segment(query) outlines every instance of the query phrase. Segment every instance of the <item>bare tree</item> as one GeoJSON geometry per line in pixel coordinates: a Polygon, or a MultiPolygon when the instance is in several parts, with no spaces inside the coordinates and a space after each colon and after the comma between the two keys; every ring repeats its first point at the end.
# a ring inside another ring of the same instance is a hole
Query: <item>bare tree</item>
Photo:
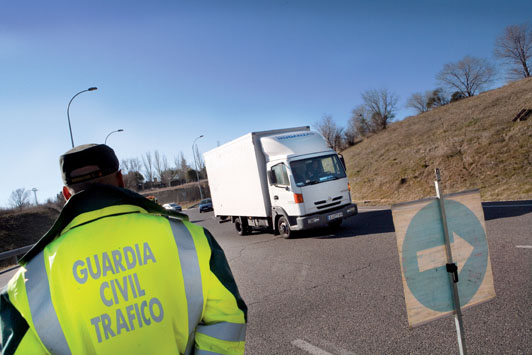
{"type": "Polygon", "coordinates": [[[151,152],[146,152],[142,157],[142,163],[145,177],[147,182],[152,182],[154,178],[155,173],[154,172],[154,165],[152,156],[151,152]]]}
{"type": "Polygon", "coordinates": [[[463,96],[468,97],[476,95],[479,92],[485,89],[494,79],[496,71],[494,66],[485,59],[470,56],[466,56],[458,62],[445,64],[443,69],[438,73],[436,78],[445,86],[454,91],[455,90],[459,91],[463,96]]]}
{"type": "Polygon", "coordinates": [[[346,146],[353,146],[356,142],[357,138],[359,138],[354,124],[353,123],[351,118],[348,122],[347,126],[343,133],[343,139],[346,146]]]}
{"type": "Polygon", "coordinates": [[[457,91],[456,91],[451,95],[450,102],[452,103],[460,100],[464,98],[463,94],[461,92],[457,91]]]}
{"type": "Polygon", "coordinates": [[[432,109],[449,104],[449,100],[444,91],[442,88],[438,88],[430,92],[429,90],[427,97],[427,103],[426,103],[429,110],[432,109]]]}
{"type": "Polygon", "coordinates": [[[164,156],[161,156],[158,150],[155,150],[153,156],[153,163],[154,169],[160,182],[164,184],[163,177],[163,172],[167,167],[168,166],[164,166],[164,156]]]}
{"type": "Polygon", "coordinates": [[[170,186],[171,181],[174,180],[177,175],[177,168],[171,168],[165,155],[163,153],[162,155],[156,150],[154,153],[154,157],[153,161],[155,170],[162,184],[166,186],[170,186]]]}
{"type": "Polygon", "coordinates": [[[29,205],[30,190],[26,190],[25,188],[19,188],[15,190],[11,192],[11,194],[8,202],[11,207],[21,209],[29,205]]]}
{"type": "Polygon", "coordinates": [[[506,27],[503,34],[496,40],[494,53],[496,57],[505,61],[510,65],[509,74],[511,79],[530,77],[532,73],[532,27],[530,23],[525,23],[518,25],[511,25],[506,27]]]}
{"type": "Polygon", "coordinates": [[[387,89],[373,89],[367,91],[362,94],[362,98],[367,111],[369,112],[372,126],[377,131],[386,129],[388,125],[394,118],[398,99],[396,95],[387,89]]]}
{"type": "Polygon", "coordinates": [[[353,109],[351,117],[348,122],[344,135],[347,145],[353,145],[357,140],[361,139],[374,131],[373,127],[371,127],[369,119],[369,113],[364,105],[360,105],[353,109]]]}
{"type": "Polygon", "coordinates": [[[180,156],[174,157],[174,162],[176,167],[177,173],[178,178],[184,182],[187,182],[187,172],[190,168],[186,160],[182,151],[181,152],[180,150],[179,155],[180,156]]]}
{"type": "Polygon", "coordinates": [[[144,178],[140,172],[142,168],[142,164],[139,158],[132,158],[128,159],[123,159],[120,164],[124,181],[125,187],[129,189],[137,190],[138,186],[144,181],[144,178]]]}
{"type": "Polygon", "coordinates": [[[194,153],[195,164],[198,166],[194,168],[197,168],[200,175],[200,179],[204,177],[203,171],[205,170],[205,164],[199,150],[197,143],[194,147],[193,153],[194,153]]]}
{"type": "Polygon", "coordinates": [[[140,172],[141,168],[142,168],[142,164],[139,158],[131,158],[129,159],[123,159],[121,162],[121,168],[125,173],[133,171],[140,172]]]}
{"type": "Polygon", "coordinates": [[[133,171],[133,170],[123,174],[125,173],[122,174],[124,182],[125,187],[129,189],[137,191],[142,185],[144,181],[144,176],[138,171],[133,171]]]}
{"type": "Polygon", "coordinates": [[[130,170],[129,159],[122,159],[120,163],[120,167],[122,171],[124,174],[128,172],[130,170]]]}
{"type": "Polygon", "coordinates": [[[428,98],[430,94],[430,91],[428,91],[424,93],[419,92],[413,93],[407,102],[406,107],[416,110],[417,114],[420,114],[429,110],[429,108],[427,105],[428,98]]]}
{"type": "Polygon", "coordinates": [[[316,123],[315,124],[316,129],[321,133],[326,140],[329,145],[332,149],[337,150],[341,148],[342,142],[342,136],[343,128],[338,127],[330,115],[324,115],[321,120],[316,123]]]}
{"type": "MultiPolygon", "coordinates": [[[[185,160],[185,156],[181,150],[178,155],[180,156],[174,157],[174,162],[176,167],[177,173],[178,178],[182,181],[185,182],[189,182],[188,176],[187,173],[190,168],[191,168],[186,159],[185,160]]],[[[195,182],[196,178],[194,175],[194,180],[195,182]]]]}

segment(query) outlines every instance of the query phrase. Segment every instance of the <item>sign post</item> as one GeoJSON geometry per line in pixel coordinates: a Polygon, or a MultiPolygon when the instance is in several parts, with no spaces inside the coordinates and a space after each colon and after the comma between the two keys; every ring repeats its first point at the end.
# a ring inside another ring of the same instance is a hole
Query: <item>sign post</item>
{"type": "Polygon", "coordinates": [[[393,205],[392,212],[399,255],[409,326],[415,327],[449,315],[454,315],[458,338],[460,354],[466,354],[465,338],[461,312],[465,309],[493,299],[495,294],[483,213],[479,190],[473,190],[450,194],[443,196],[439,188],[440,178],[437,170],[435,184],[437,197],[393,205]]]}
{"type": "Polygon", "coordinates": [[[435,173],[436,174],[435,187],[437,196],[439,203],[445,243],[446,256],[447,260],[446,269],[449,275],[450,283],[452,287],[453,301],[455,312],[455,321],[460,355],[465,355],[467,354],[465,342],[465,338],[458,288],[457,284],[459,280],[458,275],[458,269],[457,264],[453,262],[453,258],[448,228],[444,201],[440,192],[439,183],[441,181],[440,176],[440,172],[437,167],[435,173]]]}

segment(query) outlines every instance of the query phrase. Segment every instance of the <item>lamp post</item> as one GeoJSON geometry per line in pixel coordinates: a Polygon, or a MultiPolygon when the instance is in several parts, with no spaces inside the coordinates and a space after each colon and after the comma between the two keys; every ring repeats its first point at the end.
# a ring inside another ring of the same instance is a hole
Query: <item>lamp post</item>
{"type": "Polygon", "coordinates": [[[74,144],[71,126],[70,118],[69,114],[69,110],[71,103],[74,99],[76,97],[82,93],[84,92],[97,90],[97,87],[91,87],[89,88],[81,91],[75,94],[71,99],[67,107],[67,115],[69,127],[70,134],[72,146],[72,148],[74,148],[74,144]]]}
{"type": "Polygon", "coordinates": [[[35,205],[38,205],[37,194],[38,189],[34,187],[35,188],[32,188],[33,193],[34,191],[35,205]]]}
{"type": "Polygon", "coordinates": [[[203,137],[203,135],[199,135],[194,141],[192,147],[193,154],[195,166],[196,173],[198,185],[200,193],[200,200],[203,200],[203,196],[201,186],[198,172],[198,168],[196,158],[196,153],[194,147],[196,143],[197,140],[203,137]]]}
{"type": "Polygon", "coordinates": [[[125,130],[121,129],[119,129],[114,131],[113,131],[108,134],[105,139],[104,144],[106,144],[106,142],[109,136],[114,133],[118,132],[122,132],[125,130]]]}

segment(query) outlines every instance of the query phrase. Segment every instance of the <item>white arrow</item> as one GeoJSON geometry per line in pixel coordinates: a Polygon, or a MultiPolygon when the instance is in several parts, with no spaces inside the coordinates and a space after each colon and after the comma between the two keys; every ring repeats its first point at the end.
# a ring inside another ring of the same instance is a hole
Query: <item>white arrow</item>
{"type": "MultiPolygon", "coordinates": [[[[447,263],[445,248],[445,244],[434,248],[418,251],[417,253],[419,272],[421,272],[443,266],[447,263]]],[[[451,245],[453,261],[457,264],[459,274],[475,248],[470,243],[453,232],[454,241],[451,245]]]]}

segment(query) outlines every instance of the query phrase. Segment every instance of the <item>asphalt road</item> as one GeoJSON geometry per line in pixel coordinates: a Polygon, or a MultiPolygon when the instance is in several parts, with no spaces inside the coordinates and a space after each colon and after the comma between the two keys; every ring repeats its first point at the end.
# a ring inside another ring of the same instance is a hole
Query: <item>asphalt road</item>
{"type": "MultiPolygon", "coordinates": [[[[246,352],[250,354],[338,354],[448,354],[459,353],[453,316],[413,329],[409,329],[402,285],[396,239],[390,210],[364,210],[359,215],[352,218],[336,233],[322,230],[302,235],[295,239],[286,240],[272,234],[255,234],[243,237],[237,235],[230,223],[218,224],[209,214],[189,213],[192,221],[198,222],[210,230],[225,250],[241,293],[249,308],[246,352]]],[[[496,299],[466,310],[463,315],[468,354],[530,354],[532,347],[532,249],[523,246],[532,246],[532,201],[522,202],[484,204],[485,218],[496,292],[496,299]]]]}
{"type": "MultiPolygon", "coordinates": [[[[225,251],[241,293],[249,308],[246,354],[313,354],[317,355],[378,354],[448,354],[459,353],[453,317],[444,318],[414,329],[408,327],[396,240],[390,209],[362,209],[361,213],[345,222],[341,229],[334,233],[325,229],[303,234],[294,239],[286,240],[268,233],[239,237],[230,223],[219,224],[210,213],[200,213],[196,209],[187,211],[192,221],[207,227],[219,242],[225,251]]],[[[485,203],[484,209],[491,260],[497,297],[490,302],[465,310],[463,316],[468,354],[530,354],[532,347],[532,201],[519,202],[485,203]]],[[[13,270],[0,274],[0,287],[6,283],[13,270]]]]}

